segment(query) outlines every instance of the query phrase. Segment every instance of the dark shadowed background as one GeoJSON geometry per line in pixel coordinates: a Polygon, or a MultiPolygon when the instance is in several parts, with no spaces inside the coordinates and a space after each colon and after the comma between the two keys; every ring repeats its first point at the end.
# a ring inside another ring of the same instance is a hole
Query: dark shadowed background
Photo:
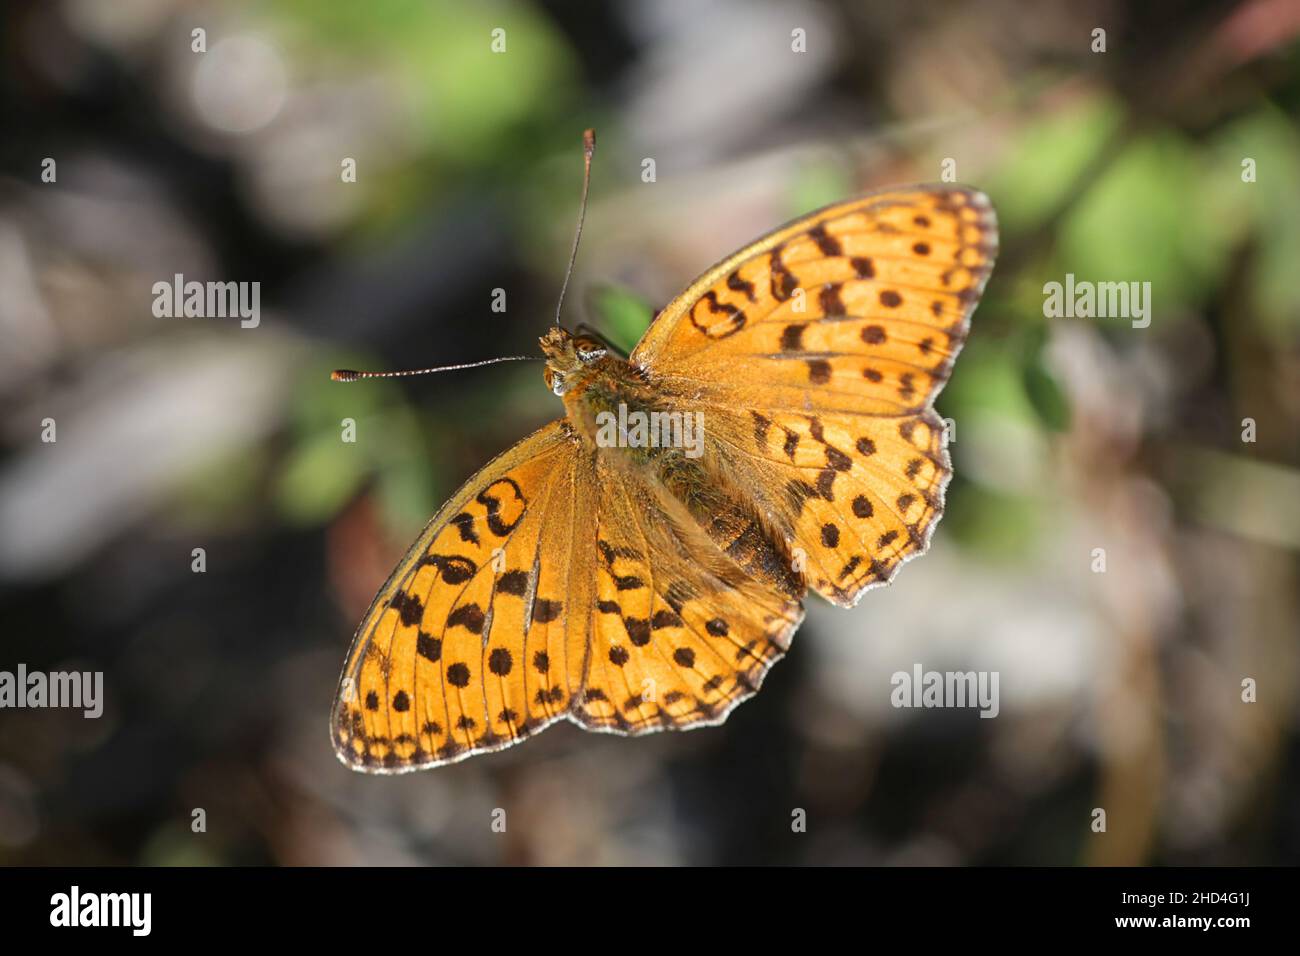
{"type": "Polygon", "coordinates": [[[1300,16],[1294,3],[828,3],[799,0],[639,3],[52,0],[2,8],[3,143],[0,147],[0,669],[102,670],[106,712],[0,710],[0,863],[652,863],[1295,863],[1300,857],[1297,713],[1300,568],[1300,16]],[[810,597],[809,618],[761,691],[721,728],[627,740],[558,727],[519,748],[405,778],[366,778],[343,769],[330,751],[326,718],[350,636],[377,587],[428,517],[480,464],[562,410],[530,362],[393,383],[330,384],[332,366],[403,368],[533,351],[554,306],[574,224],[585,126],[599,130],[590,214],[567,320],[588,319],[630,345],[646,317],[715,260],[800,212],[875,186],[955,176],[989,193],[1002,221],[1002,254],[939,409],[955,419],[955,483],[931,553],[849,612],[810,597]],[[914,666],[999,672],[1001,714],[891,708],[889,675],[914,666]],[[155,318],[151,287],[173,277],[261,282],[261,321],[155,318]],[[1151,282],[1152,320],[1045,318],[1043,285],[1078,280],[1151,282]],[[357,421],[357,442],[340,441],[342,419],[357,421]]]}

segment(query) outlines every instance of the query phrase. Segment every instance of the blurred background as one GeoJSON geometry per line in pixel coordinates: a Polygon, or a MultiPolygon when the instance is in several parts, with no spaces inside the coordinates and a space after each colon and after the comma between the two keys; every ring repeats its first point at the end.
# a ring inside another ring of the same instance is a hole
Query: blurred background
{"type": "Polygon", "coordinates": [[[802,0],[581,4],[555,2],[36,0],[3,5],[0,246],[0,669],[103,671],[106,711],[0,710],[0,862],[11,864],[1280,864],[1300,861],[1300,624],[1300,8],[1293,2],[830,3],[802,0]],[[429,516],[483,462],[562,410],[529,362],[392,383],[330,384],[331,367],[403,368],[533,352],[553,310],[575,222],[585,126],[600,133],[585,240],[567,312],[632,345],[655,309],[714,261],[794,215],[872,187],[955,176],[988,192],[1001,218],[1002,254],[939,410],[954,419],[956,479],[931,553],[849,612],[810,597],[808,619],[761,691],[721,728],[625,740],[558,726],[521,747],[405,778],[369,778],[346,771],[331,753],[326,719],[349,639],[376,589],[429,516]],[[1000,672],[1001,714],[891,708],[890,674],[924,668],[1000,672]],[[155,318],[152,285],[179,272],[188,279],[261,282],[261,321],[155,318]],[[1044,285],[1077,279],[1151,282],[1152,320],[1044,318],[1044,285]],[[357,442],[340,441],[342,418],[357,421],[357,442]],[[1092,832],[1093,808],[1107,810],[1107,832],[1092,832]]]}

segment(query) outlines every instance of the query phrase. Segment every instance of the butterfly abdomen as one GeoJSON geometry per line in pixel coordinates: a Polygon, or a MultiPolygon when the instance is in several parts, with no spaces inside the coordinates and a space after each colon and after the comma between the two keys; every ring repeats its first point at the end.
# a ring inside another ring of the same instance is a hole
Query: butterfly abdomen
{"type": "Polygon", "coordinates": [[[653,477],[664,489],[685,506],[692,518],[722,552],[751,577],[771,586],[788,598],[799,599],[806,593],[806,584],[801,574],[796,571],[784,539],[763,521],[750,503],[738,494],[719,469],[718,464],[707,454],[699,458],[664,457],[656,461],[653,477]]]}

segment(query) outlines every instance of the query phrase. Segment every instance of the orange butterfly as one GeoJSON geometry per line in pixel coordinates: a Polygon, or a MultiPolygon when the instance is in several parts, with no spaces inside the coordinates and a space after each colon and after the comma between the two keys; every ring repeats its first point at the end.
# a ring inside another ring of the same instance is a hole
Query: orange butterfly
{"type": "Polygon", "coordinates": [[[758,689],[768,669],[789,647],[808,587],[846,608],[928,546],[951,474],[943,423],[931,406],[950,373],[996,255],[995,213],[982,193],[949,184],[887,189],[821,209],[768,234],[707,271],[660,313],[627,360],[593,336],[553,328],[541,339],[547,387],[563,399],[567,414],[524,439],[472,477],[434,517],[377,595],[353,639],[334,705],[330,733],[341,761],[358,770],[388,773],[438,766],[513,744],[563,718],[590,730],[636,734],[717,724],[758,689]]]}

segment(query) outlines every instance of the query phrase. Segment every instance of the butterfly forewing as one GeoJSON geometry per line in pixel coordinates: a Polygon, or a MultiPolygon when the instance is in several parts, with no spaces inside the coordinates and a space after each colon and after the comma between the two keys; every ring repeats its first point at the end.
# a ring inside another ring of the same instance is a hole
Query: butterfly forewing
{"type": "Polygon", "coordinates": [[[553,700],[549,666],[540,674],[534,661],[538,652],[562,661],[566,645],[562,611],[567,578],[567,551],[573,531],[572,501],[579,446],[564,423],[557,420],[495,459],[469,481],[430,523],[376,597],[353,641],[334,706],[333,737],[341,760],[362,769],[396,771],[449,762],[483,750],[498,749],[564,714],[565,699],[553,700]]]}

